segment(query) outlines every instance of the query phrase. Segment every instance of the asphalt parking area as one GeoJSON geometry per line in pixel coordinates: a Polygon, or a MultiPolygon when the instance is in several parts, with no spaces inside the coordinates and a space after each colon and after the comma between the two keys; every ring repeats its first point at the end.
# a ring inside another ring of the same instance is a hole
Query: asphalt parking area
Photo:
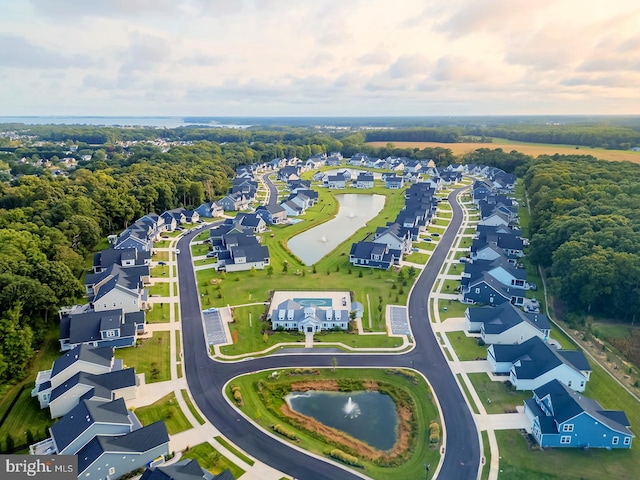
{"type": "Polygon", "coordinates": [[[407,308],[400,306],[390,306],[389,308],[391,335],[410,335],[410,330],[407,312],[407,308]]]}
{"type": "Polygon", "coordinates": [[[204,324],[208,345],[218,345],[227,343],[227,339],[223,325],[221,316],[219,311],[214,312],[203,312],[204,324]]]}

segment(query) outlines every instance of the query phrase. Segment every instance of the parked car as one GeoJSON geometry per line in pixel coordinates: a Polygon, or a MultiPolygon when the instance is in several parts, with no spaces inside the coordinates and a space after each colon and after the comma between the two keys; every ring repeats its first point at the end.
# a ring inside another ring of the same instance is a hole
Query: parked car
{"type": "Polygon", "coordinates": [[[216,257],[217,256],[217,252],[208,252],[206,255],[207,259],[208,258],[216,257]]]}
{"type": "Polygon", "coordinates": [[[412,248],[412,252],[418,252],[419,250],[418,248],[414,247],[412,248]]]}
{"type": "Polygon", "coordinates": [[[441,235],[438,233],[432,233],[431,236],[434,237],[438,237],[441,235]]]}
{"type": "Polygon", "coordinates": [[[159,261],[157,264],[160,266],[163,266],[167,264],[167,263],[163,261],[159,261]]]}
{"type": "Polygon", "coordinates": [[[210,308],[209,308],[203,311],[203,313],[214,313],[218,311],[218,309],[214,307],[210,308]]]}
{"type": "Polygon", "coordinates": [[[432,240],[431,238],[427,237],[423,239],[423,240],[427,242],[431,242],[432,240]]]}
{"type": "Polygon", "coordinates": [[[176,249],[176,254],[179,255],[180,253],[180,249],[176,249]]]}

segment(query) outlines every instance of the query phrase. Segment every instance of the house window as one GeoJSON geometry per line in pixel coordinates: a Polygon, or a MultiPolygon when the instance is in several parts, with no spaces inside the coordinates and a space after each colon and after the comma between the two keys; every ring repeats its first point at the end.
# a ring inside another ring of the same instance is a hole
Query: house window
{"type": "Polygon", "coordinates": [[[572,424],[564,424],[563,427],[562,431],[565,432],[573,432],[574,429],[574,425],[572,424]]]}
{"type": "Polygon", "coordinates": [[[567,384],[568,387],[571,387],[572,386],[572,382],[570,379],[567,384]]]}
{"type": "Polygon", "coordinates": [[[561,436],[560,443],[563,444],[570,444],[571,442],[571,436],[561,436]]]}
{"type": "Polygon", "coordinates": [[[617,445],[619,442],[619,438],[618,436],[614,436],[613,438],[612,436],[612,443],[613,445],[617,445]]]}
{"type": "Polygon", "coordinates": [[[623,443],[625,445],[630,445],[631,443],[631,437],[625,437],[623,443]]]}
{"type": "Polygon", "coordinates": [[[584,387],[585,383],[586,382],[582,381],[580,383],[580,387],[584,387]]]}
{"type": "Polygon", "coordinates": [[[476,294],[480,294],[480,288],[476,288],[475,291],[476,294]]]}
{"type": "Polygon", "coordinates": [[[116,335],[115,331],[113,330],[109,330],[107,331],[106,332],[106,337],[115,337],[116,335]]]}
{"type": "Polygon", "coordinates": [[[109,467],[109,475],[114,475],[115,473],[115,467],[111,467],[110,469],[109,467]]]}

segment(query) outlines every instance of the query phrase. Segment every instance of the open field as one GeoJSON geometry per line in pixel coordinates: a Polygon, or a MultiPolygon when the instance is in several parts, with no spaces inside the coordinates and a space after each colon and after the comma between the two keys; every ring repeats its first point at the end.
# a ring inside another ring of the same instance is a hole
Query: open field
{"type": "MultiPolygon", "coordinates": [[[[391,142],[398,148],[434,148],[438,147],[443,148],[450,149],[454,155],[462,155],[480,148],[484,148],[495,149],[500,148],[507,152],[514,150],[535,157],[542,155],[552,155],[557,153],[564,155],[591,155],[600,159],[614,161],[630,161],[636,163],[640,163],[640,152],[624,150],[608,150],[600,148],[581,147],[577,149],[575,145],[563,145],[541,144],[514,142],[502,139],[495,139],[494,143],[452,143],[430,142],[391,142]]],[[[368,142],[367,145],[378,147],[385,147],[388,142],[381,141],[379,142],[368,142]]]]}

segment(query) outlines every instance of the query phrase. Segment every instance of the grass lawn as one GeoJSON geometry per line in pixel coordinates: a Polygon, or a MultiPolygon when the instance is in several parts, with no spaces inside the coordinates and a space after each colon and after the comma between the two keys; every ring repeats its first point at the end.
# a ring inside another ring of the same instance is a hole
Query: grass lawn
{"type": "Polygon", "coordinates": [[[148,288],[149,292],[149,295],[158,295],[162,297],[168,297],[170,294],[170,283],[166,282],[159,282],[153,285],[148,288]]]}
{"type": "Polygon", "coordinates": [[[446,272],[450,275],[461,275],[464,269],[463,265],[459,263],[453,263],[449,264],[449,267],[446,272]]]}
{"type": "Polygon", "coordinates": [[[467,308],[473,308],[473,306],[461,303],[456,300],[439,300],[438,305],[441,320],[456,317],[464,317],[467,308]]]}
{"type": "Polygon", "coordinates": [[[193,241],[202,241],[207,240],[210,236],[209,232],[208,230],[200,233],[194,237],[193,241]]]}
{"type": "Polygon", "coordinates": [[[441,292],[446,293],[455,293],[457,288],[460,287],[460,280],[446,279],[448,280],[444,280],[441,292]]]}
{"type": "Polygon", "coordinates": [[[468,401],[471,406],[473,413],[478,414],[479,414],[479,411],[465,383],[461,374],[456,374],[459,383],[462,387],[464,394],[468,401]]]}
{"type": "Polygon", "coordinates": [[[220,436],[215,436],[214,439],[228,450],[241,459],[246,463],[251,466],[255,464],[254,460],[253,460],[247,456],[242,452],[236,448],[225,439],[220,436]]]}
{"type": "Polygon", "coordinates": [[[154,248],[167,248],[170,246],[171,242],[170,240],[162,240],[154,242],[154,248]]]}
{"type": "Polygon", "coordinates": [[[196,409],[191,400],[186,389],[182,389],[181,392],[183,398],[186,403],[188,408],[191,413],[195,418],[200,425],[204,425],[206,422],[199,413],[196,409]]]}
{"type": "Polygon", "coordinates": [[[128,367],[134,367],[137,374],[145,373],[146,383],[150,383],[170,380],[170,331],[160,331],[154,333],[152,337],[141,341],[140,345],[136,347],[122,348],[115,350],[115,357],[123,360],[123,363],[128,367]]]}
{"type": "Polygon", "coordinates": [[[451,219],[453,215],[451,211],[441,211],[439,207],[439,211],[437,212],[437,216],[438,218],[447,219],[451,219]]]}
{"type": "Polygon", "coordinates": [[[475,338],[465,336],[463,331],[458,332],[447,332],[446,334],[460,361],[470,361],[479,359],[486,359],[487,353],[487,346],[480,346],[475,338]]]}
{"type": "Polygon", "coordinates": [[[462,238],[458,246],[458,248],[467,248],[471,247],[472,241],[473,240],[469,237],[465,237],[463,238],[462,238]]]}
{"type": "Polygon", "coordinates": [[[165,262],[169,260],[169,252],[163,251],[159,251],[161,252],[155,252],[152,256],[152,261],[165,261],[165,262]]]}
{"type": "Polygon", "coordinates": [[[402,343],[401,339],[397,337],[389,337],[386,335],[359,335],[355,333],[341,332],[321,332],[314,335],[314,342],[339,342],[351,347],[360,348],[383,348],[399,347],[402,343]]]}
{"type": "Polygon", "coordinates": [[[469,227],[464,229],[463,234],[467,235],[472,234],[470,235],[475,235],[477,231],[475,227],[469,227]]]}
{"type": "Polygon", "coordinates": [[[444,233],[449,222],[450,221],[440,220],[433,220],[431,224],[427,227],[427,232],[430,234],[437,233],[441,235],[444,233]]]}
{"type": "Polygon", "coordinates": [[[542,450],[538,449],[530,450],[524,438],[518,431],[511,430],[495,431],[499,446],[500,456],[500,478],[505,478],[511,480],[528,480],[532,479],[553,480],[599,480],[603,478],[610,479],[626,479],[637,478],[637,468],[640,463],[640,456],[637,448],[612,450],[600,449],[590,449],[562,448],[542,450]]]}
{"type": "Polygon", "coordinates": [[[169,434],[172,435],[186,430],[192,427],[180,408],[174,393],[172,392],[154,403],[153,404],[135,409],[135,413],[143,425],[148,425],[159,420],[164,420],[169,434]]]}
{"type": "Polygon", "coordinates": [[[456,251],[454,254],[453,259],[458,260],[461,258],[466,257],[467,257],[471,254],[470,253],[469,251],[456,251]]]}
{"type": "Polygon", "coordinates": [[[201,467],[213,474],[217,475],[227,469],[229,469],[236,480],[246,472],[226,458],[212,446],[208,443],[203,443],[190,448],[186,451],[183,452],[181,459],[196,459],[201,467]]]}
{"type": "Polygon", "coordinates": [[[197,244],[191,246],[192,255],[195,256],[199,256],[206,255],[210,250],[210,246],[207,244],[197,244]]]}
{"type": "MultiPolygon", "coordinates": [[[[499,414],[509,412],[515,412],[517,406],[522,406],[524,401],[533,397],[531,391],[519,391],[513,390],[503,382],[499,381],[492,381],[486,373],[472,373],[467,375],[472,383],[488,414],[499,414]]],[[[508,381],[508,375],[503,378],[508,381]]]]}
{"type": "Polygon", "coordinates": [[[29,396],[38,371],[50,369],[54,360],[60,356],[60,344],[58,340],[59,326],[55,323],[46,334],[43,344],[31,361],[24,379],[15,383],[6,382],[0,386],[0,416],[4,416],[7,411],[11,408],[11,412],[0,426],[0,443],[4,448],[7,434],[11,434],[16,448],[27,444],[26,432],[31,431],[34,441],[44,440],[48,435],[47,429],[53,422],[50,418],[48,410],[40,410],[38,400],[29,396]],[[11,403],[17,398],[16,402],[12,407],[11,403]]]}
{"type": "MultiPolygon", "coordinates": [[[[181,236],[184,232],[180,230],[174,230],[176,231],[167,232],[163,232],[161,236],[163,238],[175,238],[181,236]]],[[[181,228],[190,227],[187,225],[182,225],[181,228]]]]}
{"type": "Polygon", "coordinates": [[[146,323],[168,323],[170,320],[170,304],[159,304],[155,303],[157,304],[153,304],[153,309],[147,310],[146,317],[146,323]]]}
{"type": "Polygon", "coordinates": [[[483,452],[483,456],[485,457],[485,461],[483,466],[480,480],[488,480],[489,476],[491,460],[491,454],[489,442],[488,435],[487,431],[482,431],[481,434],[482,438],[483,452]]]}
{"type": "Polygon", "coordinates": [[[162,278],[167,276],[169,272],[169,266],[165,265],[159,265],[157,266],[152,268],[151,271],[151,277],[154,278],[162,278]]]}
{"type": "Polygon", "coordinates": [[[430,255],[429,254],[419,253],[412,253],[408,255],[407,255],[404,260],[411,263],[419,264],[423,265],[426,264],[430,257],[430,255]]]}
{"type": "Polygon", "coordinates": [[[437,243],[430,241],[432,242],[424,242],[414,243],[413,246],[422,250],[432,251],[436,249],[437,243]]]}
{"type": "MultiPolygon", "coordinates": [[[[295,375],[294,381],[333,379],[363,381],[368,380],[392,384],[410,396],[416,406],[417,434],[415,447],[406,463],[391,468],[378,466],[370,462],[365,462],[364,470],[357,470],[374,479],[413,479],[424,478],[424,464],[437,465],[440,457],[439,448],[433,448],[428,441],[428,423],[433,420],[441,422],[429,388],[420,376],[416,386],[401,375],[388,375],[384,369],[343,369],[339,368],[334,371],[330,369],[320,369],[320,375],[295,375]]],[[[232,383],[240,387],[245,402],[241,410],[265,428],[273,424],[286,422],[276,417],[264,407],[256,391],[256,383],[260,380],[269,381],[270,372],[261,372],[256,374],[247,375],[234,379],[232,383]]],[[[296,446],[325,457],[330,446],[306,432],[288,424],[287,429],[295,432],[297,439],[296,446]]],[[[280,370],[280,379],[285,377],[285,371],[280,370]]],[[[226,393],[230,395],[230,388],[226,393]]]]}

